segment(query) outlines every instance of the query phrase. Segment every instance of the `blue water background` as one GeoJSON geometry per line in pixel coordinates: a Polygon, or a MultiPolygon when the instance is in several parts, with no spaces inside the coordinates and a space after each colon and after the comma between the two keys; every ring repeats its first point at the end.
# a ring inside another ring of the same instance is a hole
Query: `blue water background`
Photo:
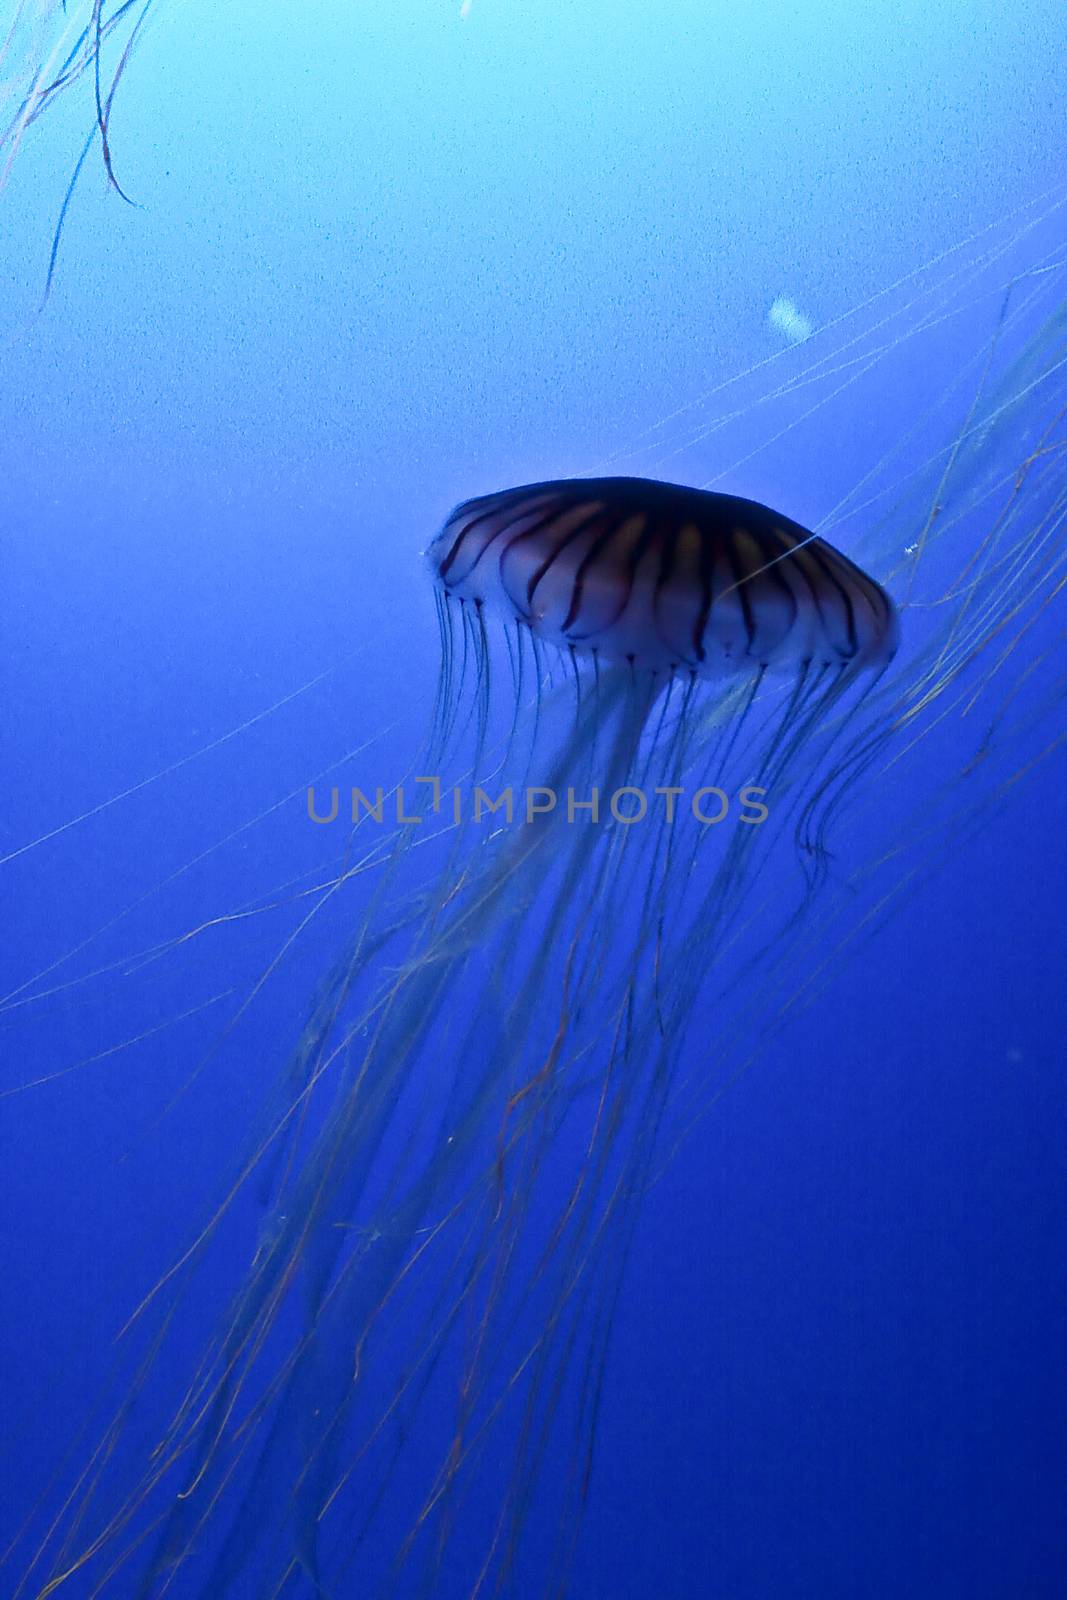
{"type": "MultiPolygon", "coordinates": [[[[48,308],[34,315],[66,180],[92,116],[86,84],[30,131],[0,202],[4,731],[0,815],[7,849],[36,838],[227,733],[333,666],[333,674],[238,737],[2,868],[4,992],[79,942],[211,843],[373,735],[357,766],[366,784],[390,783],[422,735],[436,673],[436,632],[418,552],[454,500],[503,484],[590,469],[723,376],[777,348],[764,314],[781,292],[821,323],[1055,182],[1064,172],[1062,15],[1053,2],[740,6],[475,2],[461,21],[458,4],[170,6],[163,0],[117,98],[111,137],[128,208],[92,160],[73,199],[48,308]]],[[[943,867],[702,1121],[647,1199],[612,1351],[595,1480],[572,1590],[584,1600],[669,1596],[1054,1597],[1067,1583],[1064,1000],[1062,796],[1067,764],[1060,758],[943,867]]],[[[333,948],[327,929],[299,949],[286,980],[166,1116],[160,1117],[257,973],[270,938],[225,928],[137,986],[101,978],[8,1019],[5,1082],[43,1077],[228,989],[230,999],[53,1083],[3,1101],[4,1309],[0,1338],[4,1526],[13,1531],[93,1399],[115,1326],[200,1216],[333,948]]],[[[103,936],[71,970],[88,971],[301,871],[317,858],[297,799],[103,936]]],[[[814,523],[837,497],[784,442],[778,461],[730,485],[814,523]]],[[[840,443],[842,476],[864,469],[863,430],[901,430],[908,402],[890,393],[840,443]]]]}

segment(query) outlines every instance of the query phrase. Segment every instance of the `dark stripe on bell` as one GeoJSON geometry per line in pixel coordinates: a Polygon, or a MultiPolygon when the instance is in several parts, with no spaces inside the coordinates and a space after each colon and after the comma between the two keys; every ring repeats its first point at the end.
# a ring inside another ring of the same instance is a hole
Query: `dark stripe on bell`
{"type": "Polygon", "coordinates": [[[709,622],[714,601],[715,546],[712,540],[703,537],[701,542],[700,567],[701,599],[693,634],[697,660],[702,663],[706,658],[704,637],[709,622]]]}
{"type": "Polygon", "coordinates": [[[847,651],[839,649],[839,654],[846,657],[854,656],[858,649],[853,602],[845,586],[837,576],[826,554],[827,548],[821,540],[815,538],[808,547],[811,551],[813,560],[840,596],[845,607],[849,647],[847,651]]]}
{"type": "MultiPolygon", "coordinates": [[[[580,614],[586,577],[595,560],[617,540],[625,524],[634,513],[629,509],[623,517],[617,514],[605,532],[597,539],[586,553],[576,570],[571,604],[562,624],[562,632],[570,635],[580,614]]],[[[626,580],[619,585],[619,600],[610,622],[616,622],[624,611],[632,593],[633,579],[638,562],[643,554],[651,535],[652,524],[650,519],[637,543],[636,559],[632,558],[626,580]]]]}
{"type": "MultiPolygon", "coordinates": [[[[590,507],[589,514],[566,533],[562,535],[547,556],[534,571],[527,584],[527,602],[528,610],[532,610],[533,598],[537,587],[564,550],[603,517],[602,507],[594,505],[590,507]]],[[[509,549],[523,537],[526,532],[533,533],[536,529],[530,529],[521,534],[509,545],[509,549]]],[[[560,520],[562,515],[557,509],[547,525],[551,526],[551,520],[560,520]]]]}
{"type": "Polygon", "coordinates": [[[796,625],[799,613],[799,603],[793,586],[789,583],[783,568],[786,564],[782,557],[787,556],[788,548],[779,535],[772,533],[767,541],[763,542],[765,554],[764,576],[770,578],[773,583],[788,599],[790,610],[790,620],[783,634],[783,638],[787,638],[796,625]]]}
{"type": "Polygon", "coordinates": [[[740,607],[747,641],[746,653],[750,655],[755,639],[755,630],[750,596],[748,590],[749,574],[744,572],[735,540],[730,538],[726,547],[726,556],[740,607]]]}

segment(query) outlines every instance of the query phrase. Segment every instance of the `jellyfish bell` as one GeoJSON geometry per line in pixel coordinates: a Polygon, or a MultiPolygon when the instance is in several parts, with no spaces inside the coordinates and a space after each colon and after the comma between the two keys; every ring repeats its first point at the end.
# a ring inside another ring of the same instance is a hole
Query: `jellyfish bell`
{"type": "Polygon", "coordinates": [[[428,552],[431,569],[446,597],[485,606],[561,648],[663,674],[687,673],[714,680],[755,669],[785,671],[812,666],[856,671],[887,666],[898,645],[897,609],[884,589],[833,547],[791,520],[755,501],[654,480],[620,477],[536,483],[466,501],[453,512],[428,552]]]}

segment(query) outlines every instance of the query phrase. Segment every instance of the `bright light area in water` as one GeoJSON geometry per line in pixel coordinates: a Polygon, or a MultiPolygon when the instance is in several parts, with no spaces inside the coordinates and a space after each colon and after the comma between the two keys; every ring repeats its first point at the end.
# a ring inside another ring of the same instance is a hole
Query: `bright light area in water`
{"type": "Polygon", "coordinates": [[[767,320],[770,327],[785,337],[789,343],[800,343],[810,337],[814,330],[814,325],[811,319],[799,310],[793,301],[785,297],[779,296],[772,303],[767,314],[767,320]]]}

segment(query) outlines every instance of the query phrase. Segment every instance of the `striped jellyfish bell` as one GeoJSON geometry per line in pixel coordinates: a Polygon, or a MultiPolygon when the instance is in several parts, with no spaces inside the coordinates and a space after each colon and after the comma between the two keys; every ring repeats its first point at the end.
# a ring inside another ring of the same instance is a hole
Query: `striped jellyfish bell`
{"type": "Polygon", "coordinates": [[[609,662],[625,662],[654,671],[687,671],[710,679],[758,669],[800,669],[809,666],[878,670],[893,657],[899,633],[895,606],[885,590],[832,546],[773,510],[754,501],[657,481],[620,477],[531,484],[469,500],[455,509],[426,553],[444,595],[493,611],[528,627],[537,638],[609,662]]]}

